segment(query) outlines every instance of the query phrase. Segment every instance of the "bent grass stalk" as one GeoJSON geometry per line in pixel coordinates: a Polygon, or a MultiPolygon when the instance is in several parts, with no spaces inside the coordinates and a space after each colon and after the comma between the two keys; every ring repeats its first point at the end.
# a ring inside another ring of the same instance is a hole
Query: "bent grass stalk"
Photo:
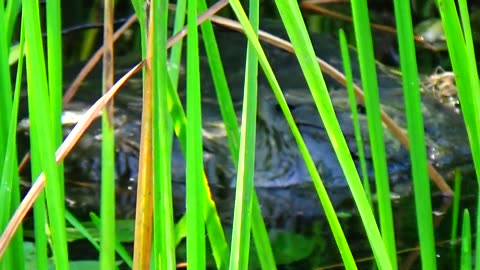
{"type": "MultiPolygon", "coordinates": [[[[144,62],[141,62],[134,67],[115,83],[110,90],[92,105],[65,139],[61,146],[57,150],[55,156],[56,163],[63,160],[68,154],[101,110],[113,97],[124,83],[131,77],[140,70],[144,62]]],[[[45,174],[41,173],[34,182],[32,186],[23,199],[7,225],[0,238],[0,258],[2,257],[15,232],[16,232],[24,218],[43,190],[45,186],[45,174]]]]}

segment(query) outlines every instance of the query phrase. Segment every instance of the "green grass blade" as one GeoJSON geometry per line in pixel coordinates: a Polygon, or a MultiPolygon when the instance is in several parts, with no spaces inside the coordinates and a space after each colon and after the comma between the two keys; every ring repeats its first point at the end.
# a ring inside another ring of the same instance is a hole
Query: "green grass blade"
{"type": "MultiPolygon", "coordinates": [[[[230,149],[237,149],[238,154],[239,134],[237,120],[233,105],[231,99],[230,93],[222,64],[221,59],[216,40],[211,22],[207,21],[201,25],[201,29],[203,36],[204,45],[208,59],[210,69],[216,92],[221,115],[224,122],[227,133],[227,137],[230,149]]],[[[225,237],[217,233],[218,241],[214,240],[209,231],[209,241],[213,251],[213,255],[218,269],[227,269],[229,261],[229,249],[225,237]]],[[[204,12],[207,8],[205,0],[198,2],[199,12],[204,12]]],[[[232,155],[235,165],[239,155],[234,156],[232,155]]],[[[207,222],[207,230],[210,231],[209,226],[212,226],[207,222]]],[[[172,58],[174,52],[172,50],[172,58]]]]}
{"type": "MultiPolygon", "coordinates": [[[[137,17],[140,28],[140,34],[142,54],[142,59],[145,59],[146,55],[147,30],[146,27],[147,26],[146,21],[146,16],[147,18],[145,7],[145,2],[142,0],[131,0],[133,6],[137,17]]],[[[144,80],[145,78],[145,70],[144,68],[142,73],[144,80]]]]}
{"type": "MultiPolygon", "coordinates": [[[[102,142],[101,157],[102,161],[101,172],[101,204],[100,208],[101,224],[101,230],[100,241],[101,245],[100,256],[100,267],[103,269],[113,269],[115,266],[115,215],[116,211],[115,204],[115,140],[113,117],[113,103],[111,102],[106,105],[102,111],[102,142]]],[[[102,91],[104,95],[114,84],[113,45],[113,14],[114,4],[113,0],[104,0],[104,26],[103,30],[104,36],[104,51],[102,75],[102,91]]]]}
{"type": "Polygon", "coordinates": [[[168,1],[162,1],[152,2],[151,7],[152,11],[151,16],[151,21],[153,24],[153,33],[149,33],[155,42],[153,42],[153,48],[152,73],[158,75],[153,77],[154,104],[153,121],[153,149],[157,149],[153,152],[154,174],[154,199],[155,203],[154,212],[154,259],[157,268],[164,269],[176,269],[175,250],[175,239],[173,213],[173,205],[171,179],[171,157],[172,137],[173,133],[170,116],[168,110],[167,92],[169,76],[167,68],[167,43],[168,13],[163,11],[168,9],[168,1]]]}
{"type": "Polygon", "coordinates": [[[456,79],[456,83],[458,88],[458,93],[462,107],[462,112],[466,125],[477,175],[480,176],[480,147],[479,140],[480,128],[477,123],[480,119],[480,90],[479,83],[475,61],[475,56],[472,51],[468,51],[465,42],[461,26],[456,11],[455,3],[450,0],[443,1],[439,0],[439,9],[444,27],[447,43],[449,53],[456,79]]]}
{"type": "MultiPolygon", "coordinates": [[[[249,42],[247,49],[243,106],[242,115],[242,124],[240,136],[240,143],[237,174],[233,226],[231,251],[230,260],[230,269],[248,269],[248,265],[250,245],[251,213],[254,184],[255,153],[255,149],[257,102],[257,97],[258,87],[257,83],[258,69],[258,61],[254,50],[249,42]]],[[[258,1],[250,1],[250,20],[255,32],[258,33],[259,21],[259,5],[258,1]]]]}
{"type": "Polygon", "coordinates": [[[186,100],[188,122],[186,128],[186,176],[187,232],[187,258],[189,265],[192,269],[205,269],[205,238],[203,198],[206,189],[202,186],[203,168],[203,154],[202,131],[201,104],[199,63],[198,32],[196,23],[197,11],[197,1],[193,0],[189,0],[187,7],[188,12],[187,23],[188,27],[187,44],[187,96],[186,100]]]}
{"type": "MultiPolygon", "coordinates": [[[[208,58],[217,96],[219,103],[220,109],[227,133],[227,137],[230,151],[234,165],[238,168],[238,159],[240,135],[237,118],[230,94],[224,71],[222,65],[212,26],[210,22],[206,21],[201,26],[205,44],[206,51],[208,58]]],[[[252,209],[252,220],[251,225],[255,243],[257,250],[263,254],[259,257],[264,269],[275,269],[273,253],[271,250],[270,241],[268,241],[268,234],[265,226],[256,194],[254,190],[252,209]]],[[[206,9],[205,1],[199,1],[201,11],[206,9]]],[[[223,256],[228,260],[228,254],[223,256]]],[[[224,250],[220,248],[218,250],[224,250]]]]}
{"type": "MultiPolygon", "coordinates": [[[[201,26],[207,56],[209,60],[209,64],[217,96],[217,100],[219,101],[220,110],[227,134],[229,149],[239,150],[240,138],[239,128],[235,111],[231,100],[232,100],[226,78],[216,40],[211,22],[205,21],[201,26]]],[[[205,0],[199,1],[200,11],[206,10],[206,5],[205,0]]],[[[233,159],[237,164],[238,158],[238,151],[235,151],[233,159]]]]}
{"type": "MultiPolygon", "coordinates": [[[[315,103],[337,156],[350,188],[366,230],[367,235],[369,240],[379,267],[387,269],[391,268],[391,263],[389,260],[371,209],[360,179],[337,119],[336,119],[324,80],[315,57],[315,55],[304,24],[302,20],[295,20],[295,18],[301,18],[297,3],[293,1],[285,1],[278,6],[283,22],[297,22],[294,24],[285,24],[286,28],[312,94],[315,103]]],[[[335,217],[329,217],[329,221],[337,243],[347,267],[353,267],[354,263],[347,244],[335,217]]],[[[325,192],[325,198],[320,197],[326,213],[334,210],[326,208],[328,197],[325,192]]],[[[312,177],[318,192],[324,187],[319,181],[312,177]]]]}
{"type": "MultiPolygon", "coordinates": [[[[62,53],[61,19],[61,9],[59,0],[54,0],[46,3],[47,19],[47,39],[48,75],[49,93],[52,116],[52,123],[56,140],[56,148],[60,145],[63,140],[62,124],[60,120],[62,112],[62,102],[61,102],[63,94],[62,89],[62,57],[62,53]]],[[[59,175],[63,175],[63,170],[62,166],[59,166],[59,175]]],[[[60,177],[60,185],[63,186],[63,177],[60,177]]]]}
{"type": "Polygon", "coordinates": [[[461,254],[461,258],[460,269],[464,270],[468,270],[472,269],[472,265],[471,258],[472,260],[471,239],[471,228],[470,217],[468,209],[465,209],[464,212],[462,223],[462,235],[461,254]]]}
{"type": "Polygon", "coordinates": [[[252,212],[252,234],[260,264],[262,269],[266,269],[273,270],[277,268],[270,240],[265,223],[264,223],[262,214],[259,205],[258,198],[255,192],[253,193],[252,212]]]}
{"type": "Polygon", "coordinates": [[[380,224],[383,240],[388,253],[391,265],[396,269],[396,251],[392,209],[391,206],[389,181],[386,160],[385,146],[381,121],[380,104],[375,62],[373,51],[372,38],[369,22],[367,2],[363,0],[351,0],[351,6],[354,24],[356,43],[358,47],[358,53],[362,84],[365,91],[365,102],[367,114],[369,135],[372,154],[375,179],[377,190],[380,224]]]}
{"type": "MultiPolygon", "coordinates": [[[[9,220],[9,217],[13,214],[19,203],[20,192],[18,182],[19,184],[17,169],[16,134],[16,130],[20,95],[21,89],[20,89],[23,66],[23,57],[19,59],[17,73],[17,77],[12,110],[10,114],[9,127],[4,161],[2,169],[0,171],[2,173],[0,181],[0,198],[3,198],[0,202],[0,209],[2,209],[0,219],[0,228],[5,228],[9,220]]],[[[21,230],[16,232],[15,240],[10,245],[4,256],[0,261],[0,269],[7,269],[11,268],[24,269],[23,238],[21,230]]],[[[20,51],[23,51],[23,38],[21,44],[20,51]]]]}
{"type": "MultiPolygon", "coordinates": [[[[169,72],[172,84],[176,87],[178,85],[178,81],[180,72],[182,50],[183,38],[176,43],[172,46],[169,59],[170,61],[169,72]]],[[[176,9],[173,30],[174,34],[178,33],[184,26],[186,10],[187,2],[186,0],[179,0],[176,5],[176,9]]],[[[200,12],[206,5],[203,0],[198,2],[199,8],[200,12]]]]}
{"type": "MultiPolygon", "coordinates": [[[[6,5],[5,12],[5,24],[4,24],[7,28],[5,34],[6,32],[6,37],[5,41],[10,44],[12,35],[16,20],[19,16],[22,2],[21,0],[9,0],[6,5]]],[[[5,6],[3,0],[0,2],[2,3],[2,7],[5,6]]]]}
{"type": "Polygon", "coordinates": [[[69,269],[66,239],[64,213],[63,186],[60,186],[60,182],[58,172],[58,167],[55,160],[55,141],[51,123],[52,119],[48,97],[48,89],[44,59],[40,23],[38,2],[32,1],[26,1],[24,6],[26,42],[27,47],[26,56],[29,109],[31,125],[32,144],[37,144],[36,153],[32,152],[32,155],[38,155],[46,176],[46,190],[47,204],[51,229],[53,250],[56,266],[60,269],[69,269]]]}
{"type": "Polygon", "coordinates": [[[9,62],[9,51],[10,43],[7,39],[8,26],[5,21],[4,1],[0,1],[2,3],[2,7],[0,10],[0,88],[3,91],[0,91],[0,164],[3,164],[4,155],[6,147],[6,141],[8,129],[9,116],[11,112],[12,101],[11,99],[12,95],[12,91],[9,62]]]}
{"type": "MultiPolygon", "coordinates": [[[[480,264],[480,251],[476,250],[478,249],[476,248],[474,257],[475,259],[475,269],[478,270],[480,267],[476,265],[480,264]]],[[[476,224],[475,228],[480,228],[480,215],[477,214],[476,220],[476,224]]],[[[477,196],[477,209],[480,209],[480,193],[478,193],[477,196]]],[[[477,238],[475,241],[475,247],[478,247],[479,244],[479,240],[477,238]]]]}
{"type": "MultiPolygon", "coordinates": [[[[476,61],[475,58],[475,52],[471,29],[470,22],[469,13],[467,4],[465,0],[459,0],[458,3],[461,19],[465,41],[466,49],[469,61],[469,73],[473,86],[477,88],[473,89],[469,89],[474,93],[470,94],[475,98],[479,98],[478,91],[480,91],[479,86],[478,80],[479,80],[476,61]]],[[[475,269],[480,269],[480,250],[477,248],[480,247],[480,240],[478,236],[476,239],[475,264],[475,269]]],[[[477,113],[476,118],[477,122],[479,118],[478,114],[480,111],[480,99],[475,99],[477,100],[473,100],[474,112],[477,113]]],[[[480,130],[479,131],[478,122],[476,124],[476,138],[478,138],[480,130]]],[[[477,230],[480,225],[480,215],[477,214],[477,230]]],[[[467,269],[464,264],[463,258],[461,268],[463,269],[467,269]]],[[[477,181],[479,181],[478,176],[480,172],[478,172],[478,168],[476,165],[477,173],[477,181]]],[[[479,206],[480,204],[480,191],[479,193],[479,206]]],[[[466,265],[471,267],[471,262],[466,265]]],[[[469,219],[468,211],[466,214],[469,219]]],[[[462,250],[463,248],[463,239],[462,241],[462,250]]],[[[471,253],[469,251],[469,256],[471,253]]]]}
{"type": "Polygon", "coordinates": [[[357,107],[353,85],[353,76],[352,72],[348,47],[344,31],[340,29],[340,36],[339,34],[341,48],[342,60],[344,67],[345,78],[347,83],[347,90],[349,98],[350,107],[352,112],[352,120],[354,128],[355,138],[358,150],[358,154],[360,162],[360,167],[362,175],[364,189],[371,206],[373,207],[368,173],[364,149],[363,145],[363,141],[360,129],[360,123],[359,121],[357,107]]]}
{"type": "MultiPolygon", "coordinates": [[[[119,238],[114,239],[116,240],[115,249],[117,253],[130,268],[133,268],[133,260],[130,254],[122,244],[119,238]]],[[[90,213],[90,218],[97,228],[99,231],[101,228],[101,221],[99,217],[94,213],[90,213]]],[[[79,229],[84,226],[74,219],[76,218],[72,215],[68,216],[67,214],[68,218],[67,216],[68,221],[78,229],[79,229]]],[[[87,238],[95,247],[96,245],[91,240],[95,241],[95,239],[90,240],[87,236],[87,238]]],[[[118,226],[116,228],[118,231],[118,226]]]]}
{"type": "MultiPolygon", "coordinates": [[[[300,151],[306,163],[307,168],[317,189],[326,214],[331,225],[338,244],[344,256],[344,260],[349,267],[355,268],[355,264],[347,243],[344,236],[326,191],[322,183],[318,172],[298,129],[284,97],[281,91],[278,83],[257,39],[239,2],[235,1],[231,1],[230,3],[237,17],[242,25],[249,40],[254,47],[260,62],[280,106],[291,129],[300,151]]],[[[297,13],[297,19],[301,18],[297,3],[294,3],[293,6],[279,6],[280,13],[287,10],[287,15],[293,8],[297,13]]],[[[288,18],[282,18],[284,22],[294,23],[296,25],[304,23],[299,20],[295,20],[295,15],[288,18]]],[[[317,67],[317,73],[314,75],[322,77],[316,61],[310,67],[317,67]]],[[[307,37],[305,26],[303,25],[303,30],[300,28],[300,36],[307,37]]],[[[350,173],[353,168],[356,174],[356,169],[350,156],[350,173]]],[[[312,57],[313,53],[313,48],[309,47],[311,55],[306,57],[298,57],[301,59],[312,57]]],[[[361,183],[357,173],[356,175],[359,187],[361,191],[361,183]]],[[[370,219],[375,223],[370,209],[370,219]]],[[[368,205],[365,195],[363,195],[365,204],[368,205]]],[[[345,151],[348,152],[345,140],[344,142],[345,151]]],[[[338,133],[340,134],[340,128],[337,121],[338,133]]],[[[330,103],[331,110],[330,114],[333,114],[333,109],[330,103]]],[[[375,236],[379,237],[378,228],[375,236]]],[[[293,29],[292,33],[298,31],[299,29],[293,29]]],[[[323,85],[326,94],[326,88],[324,82],[323,85]]],[[[369,227],[373,232],[375,227],[369,227]]],[[[287,25],[287,30],[291,35],[289,28],[287,25]]],[[[329,100],[328,93],[327,100],[329,100]]]]}
{"type": "MultiPolygon", "coordinates": [[[[137,187],[134,242],[133,269],[144,269],[151,268],[152,243],[153,210],[154,206],[152,189],[154,189],[153,184],[153,152],[152,154],[153,134],[152,128],[153,122],[153,77],[151,69],[151,59],[145,63],[147,67],[142,69],[143,86],[142,101],[142,117],[139,158],[139,164],[137,182],[137,187]]],[[[142,1],[138,1],[132,0],[137,16],[140,20],[140,24],[142,59],[150,58],[154,47],[146,44],[153,39],[149,39],[151,33],[147,32],[152,29],[152,24],[149,24],[149,29],[147,29],[147,14],[142,1]]]]}
{"type": "Polygon", "coordinates": [[[459,216],[460,201],[461,191],[461,180],[462,182],[460,170],[457,169],[455,172],[454,185],[454,193],[452,209],[452,221],[451,230],[450,245],[454,246],[456,244],[457,236],[457,231],[459,216]]]}
{"type": "MultiPolygon", "coordinates": [[[[45,200],[46,200],[44,191],[42,191],[35,202],[34,207],[34,220],[35,248],[36,270],[48,270],[48,247],[47,249],[48,241],[46,231],[47,223],[46,209],[45,200]]],[[[35,168],[35,163],[37,164],[36,167],[40,167],[40,160],[37,161],[35,156],[32,155],[31,159],[32,165],[32,174],[35,178],[40,173],[41,169],[39,168],[35,168]]],[[[31,152],[34,153],[34,149],[32,144],[31,152]]]]}
{"type": "MultiPolygon", "coordinates": [[[[458,94],[462,108],[462,113],[465,122],[468,135],[478,183],[480,186],[480,128],[479,124],[480,118],[480,85],[473,46],[471,43],[470,33],[464,34],[463,33],[458,16],[455,3],[450,0],[438,0],[437,2],[442,20],[446,37],[448,50],[452,64],[458,90],[458,94]]],[[[480,238],[476,238],[476,252],[475,257],[477,261],[475,265],[475,269],[480,270],[480,238]]],[[[465,11],[463,17],[464,31],[470,31],[468,19],[465,15],[465,11]]],[[[480,215],[477,215],[476,225],[480,227],[480,215]]],[[[466,4],[462,3],[458,6],[463,6],[466,4]]],[[[480,193],[478,196],[480,206],[480,193]]]]}
{"type": "MultiPolygon", "coordinates": [[[[205,211],[204,213],[205,221],[210,243],[215,243],[212,245],[213,255],[218,268],[219,269],[226,269],[228,261],[228,253],[229,249],[221,223],[217,212],[215,203],[207,191],[203,196],[205,211]]],[[[173,126],[180,143],[180,148],[185,155],[186,143],[186,117],[179,96],[174,87],[170,81],[168,89],[168,101],[169,109],[173,122],[173,126]]],[[[207,180],[205,174],[203,174],[203,182],[207,189],[207,180]]]]}
{"type": "Polygon", "coordinates": [[[418,231],[422,264],[423,269],[436,269],[435,243],[433,227],[432,209],[430,197],[430,184],[428,176],[426,147],[422,113],[422,108],[420,96],[419,79],[413,37],[412,20],[410,10],[410,3],[407,1],[395,0],[395,13],[399,44],[400,60],[402,75],[408,133],[409,140],[411,145],[410,152],[416,211],[418,231]]]}
{"type": "MultiPolygon", "coordinates": [[[[80,234],[87,239],[99,252],[100,250],[100,245],[96,238],[88,231],[88,229],[83,226],[81,222],[71,213],[69,211],[65,211],[65,219],[76,229],[77,229],[80,234]]],[[[100,223],[100,221],[98,218],[98,222],[100,223]]]]}

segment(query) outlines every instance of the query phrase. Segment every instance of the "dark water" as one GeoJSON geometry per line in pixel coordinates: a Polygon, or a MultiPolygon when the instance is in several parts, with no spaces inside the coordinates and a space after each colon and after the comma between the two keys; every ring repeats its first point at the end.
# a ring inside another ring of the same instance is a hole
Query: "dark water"
{"type": "MultiPolygon", "coordinates": [[[[329,228],[324,219],[297,224],[296,232],[277,231],[271,232],[274,249],[281,249],[278,256],[289,259],[303,257],[297,261],[283,264],[278,269],[344,269],[341,258],[329,228]],[[280,255],[286,252],[291,256],[280,255]],[[279,233],[284,237],[278,237],[279,233]]],[[[415,210],[415,204],[413,194],[392,201],[396,239],[398,269],[421,269],[421,264],[418,246],[418,239],[415,210]]],[[[431,215],[434,219],[437,259],[437,269],[459,269],[460,257],[460,240],[453,245],[450,244],[452,217],[451,199],[443,196],[438,192],[433,192],[432,199],[432,206],[435,213],[431,215]]],[[[361,225],[361,219],[353,208],[348,212],[340,215],[340,221],[359,269],[374,269],[374,259],[367,238],[361,225]]],[[[477,211],[477,184],[474,178],[464,177],[461,188],[460,211],[457,233],[457,240],[461,235],[461,229],[463,210],[468,209],[471,217],[472,231],[472,244],[475,240],[476,230],[474,224],[477,211]]]]}

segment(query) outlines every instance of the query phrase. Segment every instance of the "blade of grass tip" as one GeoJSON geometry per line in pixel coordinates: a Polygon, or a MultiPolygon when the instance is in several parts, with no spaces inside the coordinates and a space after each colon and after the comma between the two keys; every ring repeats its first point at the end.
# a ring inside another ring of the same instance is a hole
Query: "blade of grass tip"
{"type": "Polygon", "coordinates": [[[353,85],[353,78],[348,47],[344,31],[340,30],[339,34],[342,59],[347,87],[347,89],[352,116],[352,120],[358,152],[360,163],[360,167],[362,175],[365,192],[370,204],[373,210],[373,205],[369,180],[362,137],[360,129],[360,123],[359,121],[357,107],[353,85]]]}
{"type": "Polygon", "coordinates": [[[355,34],[362,82],[365,92],[365,103],[367,111],[368,127],[372,154],[375,179],[377,190],[380,224],[383,240],[387,249],[392,266],[396,268],[396,251],[393,218],[390,197],[389,179],[386,161],[385,146],[381,119],[380,104],[375,62],[373,51],[372,38],[369,20],[367,2],[364,0],[351,0],[351,6],[354,23],[355,34]]]}
{"type": "Polygon", "coordinates": [[[187,259],[189,266],[193,269],[205,269],[206,265],[205,256],[205,238],[203,198],[205,191],[201,181],[203,169],[203,154],[202,133],[200,81],[199,65],[198,31],[196,22],[197,12],[197,0],[188,0],[187,9],[188,14],[187,21],[188,28],[187,43],[187,98],[186,96],[188,122],[186,128],[186,179],[187,235],[187,259]]]}
{"type": "MultiPolygon", "coordinates": [[[[153,73],[151,69],[151,61],[147,60],[145,73],[142,106],[142,119],[140,144],[139,165],[139,169],[137,187],[137,199],[135,225],[134,258],[134,270],[146,269],[150,269],[151,255],[152,220],[153,210],[152,178],[153,174],[152,161],[152,127],[153,121],[152,117],[153,113],[153,73]]],[[[151,59],[153,46],[149,46],[146,51],[148,59],[151,59]]],[[[153,32],[151,23],[149,23],[149,35],[153,32]]]]}
{"type": "Polygon", "coordinates": [[[19,17],[22,0],[11,0],[7,2],[5,10],[5,18],[4,22],[6,22],[4,25],[7,27],[6,32],[6,37],[5,42],[10,43],[16,20],[19,17]]]}
{"type": "MultiPolygon", "coordinates": [[[[80,52],[78,53],[80,61],[86,61],[91,55],[96,45],[96,42],[101,32],[99,28],[94,28],[89,31],[85,31],[84,30],[80,48],[80,52]]],[[[92,21],[100,22],[100,11],[96,8],[92,8],[86,11],[85,16],[87,21],[94,22],[92,21]]],[[[95,1],[93,5],[96,5],[97,7],[101,7],[100,1],[95,1]]]]}
{"type": "Polygon", "coordinates": [[[423,269],[434,269],[436,266],[435,237],[434,237],[430,187],[427,169],[427,158],[425,138],[420,94],[419,81],[413,37],[412,21],[409,1],[394,0],[394,4],[399,47],[406,115],[408,134],[411,147],[410,153],[416,210],[418,233],[420,241],[420,249],[423,269]]]}
{"type": "Polygon", "coordinates": [[[142,58],[143,59],[147,58],[146,57],[146,52],[147,32],[147,28],[146,30],[147,22],[147,18],[145,6],[145,2],[142,0],[131,0],[132,5],[134,8],[138,21],[140,28],[141,38],[142,58]]]}
{"type": "MultiPolygon", "coordinates": [[[[242,116],[242,123],[240,137],[240,143],[237,174],[234,213],[232,239],[230,258],[230,269],[247,269],[250,250],[251,212],[254,186],[255,150],[256,123],[257,105],[257,97],[258,87],[257,83],[258,69],[258,61],[255,52],[250,43],[248,43],[247,47],[245,77],[242,116]]],[[[250,1],[249,8],[249,18],[255,33],[258,34],[259,22],[259,1],[250,1]]]]}
{"type": "Polygon", "coordinates": [[[457,236],[457,231],[459,216],[460,199],[461,193],[461,173],[459,169],[458,168],[455,172],[454,185],[454,193],[452,211],[452,220],[451,233],[450,244],[452,247],[456,244],[457,236]]]}
{"type": "MultiPolygon", "coordinates": [[[[101,206],[100,210],[101,220],[100,241],[101,245],[100,256],[100,265],[101,269],[115,269],[115,212],[115,149],[114,126],[113,121],[114,117],[113,106],[113,101],[110,101],[104,108],[102,112],[102,160],[101,173],[102,177],[101,184],[101,206]]],[[[103,83],[102,90],[103,95],[111,88],[114,83],[114,65],[113,38],[114,0],[104,0],[104,20],[103,37],[104,45],[102,80],[103,83]]]]}
{"type": "Polygon", "coordinates": [[[156,269],[176,269],[175,248],[175,235],[174,230],[173,205],[171,179],[171,159],[172,139],[173,133],[170,116],[168,110],[167,92],[169,76],[167,66],[167,42],[168,20],[168,1],[163,0],[151,2],[151,22],[153,26],[149,41],[149,47],[153,46],[152,73],[158,75],[153,77],[153,94],[154,98],[153,105],[155,109],[153,116],[153,142],[154,194],[154,252],[155,256],[154,260],[156,269]]]}
{"type": "MultiPolygon", "coordinates": [[[[304,141],[289,109],[284,96],[263,51],[245,14],[239,2],[237,1],[230,1],[231,5],[237,17],[242,25],[249,40],[254,47],[262,67],[265,73],[284,115],[286,120],[290,127],[311,177],[319,194],[319,197],[329,222],[345,263],[349,269],[355,269],[356,265],[348,245],[341,229],[339,222],[325,188],[322,183],[321,179],[304,141]]],[[[284,22],[298,23],[301,17],[299,14],[297,17],[293,16],[287,19],[283,18],[284,22]]],[[[351,166],[347,172],[352,170],[357,171],[350,156],[351,166]]],[[[361,190],[361,184],[357,174],[357,180],[361,190]]],[[[370,220],[375,224],[372,212],[370,220]]],[[[296,6],[297,14],[301,13],[296,6]]],[[[346,148],[346,141],[343,146],[346,148]]],[[[312,66],[317,66],[316,63],[312,66]]],[[[377,234],[379,238],[378,229],[377,234]]],[[[327,99],[329,100],[328,94],[327,99]]]]}
{"type": "Polygon", "coordinates": [[[187,232],[186,223],[186,215],[182,216],[175,226],[175,245],[178,246],[178,245],[186,236],[186,230],[187,232]]]}
{"type": "Polygon", "coordinates": [[[31,124],[32,135],[39,136],[33,138],[33,143],[39,145],[36,150],[40,150],[41,144],[41,152],[36,153],[39,157],[47,179],[45,187],[46,187],[47,206],[49,214],[49,218],[51,229],[53,252],[57,268],[69,270],[65,227],[64,212],[63,188],[60,184],[58,172],[58,167],[55,158],[55,146],[54,137],[52,133],[51,114],[48,97],[48,88],[44,61],[38,2],[32,1],[24,1],[25,23],[25,28],[27,49],[26,53],[27,57],[27,76],[29,109],[31,124]]]}
{"type": "Polygon", "coordinates": [[[471,243],[471,232],[470,217],[468,209],[465,209],[464,212],[462,223],[462,235],[461,256],[461,264],[460,266],[462,270],[468,270],[472,269],[472,264],[471,260],[472,256],[471,243]]]}

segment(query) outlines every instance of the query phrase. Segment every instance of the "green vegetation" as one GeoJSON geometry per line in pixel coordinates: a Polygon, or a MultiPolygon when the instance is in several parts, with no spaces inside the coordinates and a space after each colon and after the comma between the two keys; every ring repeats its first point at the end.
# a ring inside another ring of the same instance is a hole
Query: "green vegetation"
{"type": "MultiPolygon", "coordinates": [[[[257,79],[261,67],[291,131],[313,183],[331,232],[345,268],[356,269],[359,261],[352,254],[353,244],[345,235],[340,213],[336,212],[305,141],[301,134],[281,88],[259,40],[260,1],[248,1],[248,15],[239,0],[228,1],[231,14],[239,23],[248,39],[242,118],[243,124],[239,127],[230,92],[221,60],[211,20],[204,21],[210,6],[204,1],[178,1],[173,16],[169,17],[167,0],[151,1],[147,10],[141,0],[131,0],[140,25],[139,43],[144,61],[136,67],[137,72],[143,65],[143,111],[135,231],[127,231],[132,222],[115,220],[115,140],[109,101],[130,73],[113,85],[113,64],[106,56],[103,69],[104,97],[93,106],[61,146],[62,132],[62,80],[63,74],[60,1],[48,1],[45,15],[47,38],[42,40],[39,3],[35,1],[6,0],[1,2],[0,15],[0,196],[0,269],[85,269],[89,268],[114,269],[120,265],[135,269],[175,269],[183,252],[190,268],[247,269],[255,264],[264,269],[275,269],[279,263],[289,263],[306,257],[314,250],[315,232],[310,242],[302,236],[268,229],[262,217],[254,182],[256,128],[258,96],[257,79]],[[233,223],[231,228],[222,224],[204,172],[202,130],[202,114],[199,63],[199,44],[203,41],[205,46],[221,113],[226,130],[231,158],[237,170],[233,223]],[[91,222],[81,222],[65,209],[65,198],[62,159],[103,106],[101,209],[100,216],[91,213],[91,222]],[[34,180],[25,199],[21,202],[21,188],[18,170],[16,128],[22,84],[22,73],[26,73],[26,87],[28,95],[31,143],[31,176],[34,180]],[[172,189],[172,137],[168,134],[175,134],[186,159],[186,214],[175,223],[172,189]],[[68,242],[78,237],[87,239],[100,254],[100,260],[79,265],[69,259],[68,242]],[[183,38],[186,38],[186,110],[182,105],[177,91],[181,64],[183,38]],[[24,241],[22,223],[28,211],[33,205],[33,210],[35,249],[24,241]],[[175,35],[176,41],[169,40],[169,25],[173,25],[173,33],[180,33],[184,26],[187,33],[175,35]],[[122,244],[133,240],[135,245],[132,257],[122,244]],[[282,250],[284,242],[294,241],[298,250],[282,250]],[[186,241],[186,251],[182,249],[181,241],[186,241]],[[15,77],[9,73],[16,69],[15,77]]],[[[279,19],[285,28],[310,90],[313,101],[337,156],[353,197],[375,264],[381,269],[397,269],[399,264],[386,156],[380,102],[367,0],[351,0],[351,8],[366,105],[376,187],[377,203],[372,203],[354,95],[353,80],[345,34],[340,33],[344,65],[362,170],[358,172],[334,111],[330,96],[297,1],[284,0],[275,2],[279,19]]],[[[427,156],[421,108],[419,78],[413,34],[410,1],[395,0],[394,4],[407,123],[418,236],[422,269],[437,269],[437,261],[427,156]]],[[[476,177],[480,182],[480,85],[466,1],[458,0],[459,14],[453,0],[437,0],[441,16],[475,166],[476,177]]],[[[464,269],[480,268],[480,239],[476,239],[476,254],[472,257],[471,238],[480,226],[480,214],[471,229],[469,211],[465,210],[463,217],[460,266],[464,269]]],[[[105,1],[104,36],[104,54],[111,56],[113,48],[113,1],[105,1]]],[[[455,245],[460,191],[460,179],[456,186],[453,228],[450,242],[455,245]]],[[[85,41],[91,46],[92,36],[85,41]]],[[[324,247],[327,253],[334,247],[324,247]]],[[[476,198],[480,206],[480,192],[476,198]]]]}

